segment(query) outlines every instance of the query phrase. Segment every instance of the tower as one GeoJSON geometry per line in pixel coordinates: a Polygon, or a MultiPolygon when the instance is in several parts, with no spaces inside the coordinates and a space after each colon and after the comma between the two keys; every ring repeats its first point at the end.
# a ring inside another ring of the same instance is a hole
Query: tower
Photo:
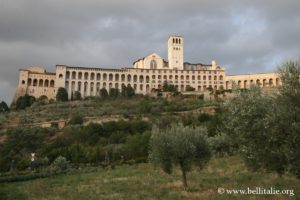
{"type": "Polygon", "coordinates": [[[183,37],[179,36],[170,36],[168,40],[168,55],[169,67],[170,69],[174,69],[183,70],[184,54],[183,55],[184,49],[184,41],[183,37]]]}

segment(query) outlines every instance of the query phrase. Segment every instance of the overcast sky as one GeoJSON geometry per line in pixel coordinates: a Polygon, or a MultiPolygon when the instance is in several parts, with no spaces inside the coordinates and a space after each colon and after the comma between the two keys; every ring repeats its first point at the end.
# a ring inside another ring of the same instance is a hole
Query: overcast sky
{"type": "Polygon", "coordinates": [[[15,92],[18,81],[18,69],[30,66],[42,66],[48,71],[54,72],[56,64],[93,67],[111,67],[115,68],[132,66],[132,62],[153,52],[157,53],[167,60],[167,40],[170,35],[182,35],[185,39],[185,61],[191,62],[210,63],[212,58],[216,59],[218,64],[226,68],[228,74],[233,74],[263,72],[273,72],[285,60],[298,58],[300,54],[300,0],[163,0],[54,0],[0,0],[0,99],[10,102],[15,92]]]}

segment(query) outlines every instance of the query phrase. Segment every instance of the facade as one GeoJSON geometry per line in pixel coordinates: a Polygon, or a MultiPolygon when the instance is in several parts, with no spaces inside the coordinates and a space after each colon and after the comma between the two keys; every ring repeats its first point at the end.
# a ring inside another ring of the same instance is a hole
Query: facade
{"type": "Polygon", "coordinates": [[[210,87],[214,89],[231,89],[235,84],[243,88],[247,88],[252,84],[257,84],[263,87],[271,87],[279,85],[280,81],[276,73],[262,74],[240,75],[226,76],[225,69],[218,65],[214,59],[211,64],[192,63],[184,62],[184,38],[179,36],[171,36],[168,40],[168,62],[156,53],[151,54],[134,62],[132,67],[118,69],[98,68],[81,67],[61,65],[56,65],[56,73],[50,73],[39,67],[31,67],[27,70],[21,69],[19,76],[19,83],[14,101],[20,96],[27,94],[38,98],[45,95],[48,99],[55,99],[56,91],[61,87],[65,88],[68,92],[70,98],[75,91],[79,91],[83,97],[94,96],[99,95],[100,89],[105,88],[109,91],[110,88],[117,88],[121,90],[122,86],[132,86],[138,94],[149,94],[152,90],[161,88],[165,82],[174,85],[179,92],[184,92],[188,86],[195,88],[195,91],[203,93],[210,87]]]}

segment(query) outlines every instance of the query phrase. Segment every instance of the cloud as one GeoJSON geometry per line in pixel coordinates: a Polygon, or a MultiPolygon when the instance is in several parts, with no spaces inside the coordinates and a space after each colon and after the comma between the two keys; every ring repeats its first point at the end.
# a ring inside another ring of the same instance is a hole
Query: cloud
{"type": "Polygon", "coordinates": [[[218,63],[226,68],[228,74],[264,72],[275,71],[282,61],[299,57],[300,35],[300,29],[298,25],[300,21],[300,2],[296,0],[246,0],[242,1],[234,0],[225,0],[221,1],[211,0],[167,0],[161,1],[155,0],[149,1],[127,0],[106,0],[102,1],[92,0],[79,1],[69,0],[44,0],[40,1],[32,0],[1,0],[0,5],[0,98],[11,101],[18,82],[18,69],[34,65],[42,66],[48,71],[55,71],[55,64],[62,64],[80,66],[109,67],[130,67],[133,61],[155,51],[167,60],[167,39],[169,35],[176,34],[185,36],[185,60],[191,62],[210,63],[212,58],[217,59],[218,63]]]}

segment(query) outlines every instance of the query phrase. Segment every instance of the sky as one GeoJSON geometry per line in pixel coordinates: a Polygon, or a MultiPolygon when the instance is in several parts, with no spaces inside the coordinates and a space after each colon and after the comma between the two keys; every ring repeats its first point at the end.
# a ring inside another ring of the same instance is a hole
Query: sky
{"type": "Polygon", "coordinates": [[[163,0],[153,0],[149,1],[141,0],[0,0],[0,99],[10,103],[16,90],[18,82],[18,69],[33,66],[41,66],[50,72],[54,72],[56,64],[87,67],[105,67],[112,68],[131,67],[134,61],[154,52],[160,55],[167,60],[167,40],[170,35],[180,35],[185,37],[185,62],[209,64],[214,58],[220,66],[225,68],[227,74],[241,74],[271,72],[275,71],[285,61],[298,59],[300,55],[300,0],[163,0]]]}

